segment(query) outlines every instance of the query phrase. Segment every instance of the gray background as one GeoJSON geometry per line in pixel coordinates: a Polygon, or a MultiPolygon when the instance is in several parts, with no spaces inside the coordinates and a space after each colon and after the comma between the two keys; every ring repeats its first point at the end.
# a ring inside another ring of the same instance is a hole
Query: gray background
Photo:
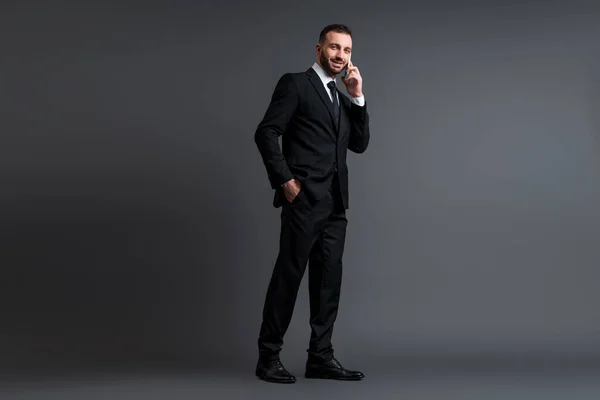
{"type": "MultiPolygon", "coordinates": [[[[353,61],[362,72],[371,118],[372,143],[365,155],[349,155],[351,199],[342,301],[333,341],[341,361],[354,369],[385,361],[416,365],[424,359],[478,358],[524,360],[520,357],[597,357],[599,348],[600,172],[598,9],[589,2],[404,2],[395,6],[354,1],[327,4],[316,2],[182,2],[146,3],[4,3],[0,16],[2,57],[1,74],[0,216],[1,220],[0,361],[7,371],[35,372],[44,368],[167,363],[213,368],[219,364],[253,373],[263,298],[277,250],[279,216],[252,136],[281,74],[310,68],[320,28],[332,22],[346,23],[355,31],[353,61]]],[[[302,365],[309,336],[307,290],[303,281],[294,318],[285,342],[283,356],[289,365],[302,365]]]]}

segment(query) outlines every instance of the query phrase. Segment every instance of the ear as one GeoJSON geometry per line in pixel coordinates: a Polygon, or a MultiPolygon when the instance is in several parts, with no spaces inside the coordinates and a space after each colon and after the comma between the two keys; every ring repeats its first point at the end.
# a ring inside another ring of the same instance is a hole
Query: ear
{"type": "Polygon", "coordinates": [[[321,49],[322,48],[320,44],[317,44],[316,47],[316,52],[319,53],[321,49]]]}

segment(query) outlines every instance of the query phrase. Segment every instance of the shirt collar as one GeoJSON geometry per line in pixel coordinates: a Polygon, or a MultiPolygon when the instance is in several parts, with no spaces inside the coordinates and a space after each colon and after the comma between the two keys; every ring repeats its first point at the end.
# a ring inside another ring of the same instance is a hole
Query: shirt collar
{"type": "Polygon", "coordinates": [[[324,70],[317,62],[315,62],[312,67],[316,72],[325,86],[331,81],[335,81],[335,79],[330,77],[324,70]]]}

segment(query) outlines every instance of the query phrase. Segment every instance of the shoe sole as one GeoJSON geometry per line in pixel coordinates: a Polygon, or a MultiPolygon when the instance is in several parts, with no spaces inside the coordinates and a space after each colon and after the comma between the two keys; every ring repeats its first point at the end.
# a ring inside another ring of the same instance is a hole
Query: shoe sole
{"type": "Polygon", "coordinates": [[[305,373],[305,378],[308,379],[326,379],[330,380],[351,381],[358,381],[363,379],[365,377],[338,377],[330,375],[325,374],[305,373]]]}
{"type": "Polygon", "coordinates": [[[296,382],[296,380],[295,379],[291,380],[280,380],[272,379],[268,378],[261,374],[257,373],[255,373],[255,374],[257,378],[266,382],[272,383],[287,384],[292,384],[296,382]]]}

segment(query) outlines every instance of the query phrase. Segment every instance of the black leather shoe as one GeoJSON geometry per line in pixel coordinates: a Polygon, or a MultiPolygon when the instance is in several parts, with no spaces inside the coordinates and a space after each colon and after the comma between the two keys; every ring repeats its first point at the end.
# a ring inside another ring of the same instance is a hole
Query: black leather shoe
{"type": "Polygon", "coordinates": [[[328,379],[352,381],[360,380],[364,378],[364,374],[358,371],[353,371],[343,368],[337,359],[333,358],[331,360],[325,361],[307,360],[306,366],[305,377],[309,379],[328,379]]]}
{"type": "Polygon", "coordinates": [[[274,359],[272,360],[259,360],[257,364],[255,373],[257,377],[263,380],[268,382],[279,383],[296,383],[296,378],[285,369],[279,359],[274,359]]]}

